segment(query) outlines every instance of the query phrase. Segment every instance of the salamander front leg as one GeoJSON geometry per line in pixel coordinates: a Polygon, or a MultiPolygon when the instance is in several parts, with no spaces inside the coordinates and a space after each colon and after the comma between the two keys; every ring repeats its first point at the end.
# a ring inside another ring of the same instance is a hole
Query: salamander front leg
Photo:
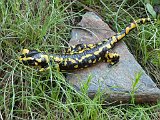
{"type": "MultiPolygon", "coordinates": [[[[50,65],[43,67],[42,65],[38,71],[41,72],[46,71],[50,69],[51,65],[50,65]]],[[[60,71],[59,64],[56,64],[52,65],[52,68],[55,70],[60,71]]]]}
{"type": "Polygon", "coordinates": [[[119,62],[119,58],[120,58],[119,54],[116,53],[106,52],[105,57],[105,62],[109,63],[109,67],[113,66],[114,65],[119,62]]]}
{"type": "Polygon", "coordinates": [[[42,72],[50,69],[49,65],[48,67],[43,68],[42,66],[38,71],[38,72],[42,72]]]}

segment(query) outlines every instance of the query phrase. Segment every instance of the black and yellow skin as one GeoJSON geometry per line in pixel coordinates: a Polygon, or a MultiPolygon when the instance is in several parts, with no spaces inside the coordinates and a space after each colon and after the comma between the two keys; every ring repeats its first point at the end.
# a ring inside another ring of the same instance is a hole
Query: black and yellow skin
{"type": "Polygon", "coordinates": [[[152,20],[149,18],[141,18],[129,24],[125,29],[113,36],[108,39],[105,39],[105,40],[95,44],[80,44],[73,46],[72,46],[65,51],[67,52],[60,54],[52,54],[48,55],[47,53],[34,50],[23,49],[22,54],[19,59],[19,61],[26,65],[37,66],[39,66],[41,69],[38,71],[43,71],[49,69],[50,67],[51,66],[56,68],[61,71],[72,71],[72,70],[84,68],[89,67],[101,61],[105,61],[112,65],[116,64],[119,60],[120,56],[116,53],[114,53],[110,52],[110,49],[112,49],[118,41],[125,37],[132,29],[136,28],[138,23],[142,24],[152,20]]]}
{"type": "MultiPolygon", "coordinates": [[[[71,46],[65,50],[65,54],[70,54],[81,53],[85,51],[86,50],[88,50],[93,49],[91,48],[98,46],[95,44],[76,44],[78,45],[71,46]]],[[[102,43],[101,41],[100,43],[102,43]]]]}

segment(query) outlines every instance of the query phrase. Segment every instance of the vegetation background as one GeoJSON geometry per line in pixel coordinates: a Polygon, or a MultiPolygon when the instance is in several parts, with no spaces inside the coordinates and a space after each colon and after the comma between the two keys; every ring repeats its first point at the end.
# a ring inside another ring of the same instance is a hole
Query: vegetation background
{"type": "Polygon", "coordinates": [[[34,68],[28,67],[18,63],[17,59],[20,54],[20,51],[24,48],[35,49],[39,49],[43,51],[61,53],[67,44],[70,38],[70,33],[73,27],[80,21],[81,17],[85,12],[90,11],[94,12],[100,16],[116,32],[121,31],[131,20],[143,17],[157,18],[157,22],[149,24],[141,25],[138,27],[138,31],[135,30],[125,37],[124,41],[126,42],[130,50],[138,61],[159,87],[160,85],[160,23],[159,19],[160,17],[160,1],[156,0],[84,0],[86,1],[70,0],[67,1],[63,0],[1,0],[0,3],[0,76],[0,120],[13,119],[87,119],[117,119],[115,120],[124,119],[160,119],[160,101],[153,105],[137,105],[132,102],[129,104],[122,104],[115,106],[104,107],[101,97],[101,93],[98,93],[92,101],[87,95],[87,85],[82,86],[81,92],[77,92],[74,88],[67,83],[63,74],[54,70],[51,72],[45,72],[39,75],[34,68]]]}

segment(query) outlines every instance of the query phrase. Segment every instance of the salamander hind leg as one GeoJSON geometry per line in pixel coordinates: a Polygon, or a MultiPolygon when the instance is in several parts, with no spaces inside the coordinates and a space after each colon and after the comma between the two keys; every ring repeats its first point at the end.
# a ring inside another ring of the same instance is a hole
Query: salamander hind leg
{"type": "Polygon", "coordinates": [[[114,65],[119,62],[119,58],[120,58],[119,54],[110,52],[107,51],[104,57],[105,58],[105,62],[109,63],[109,67],[113,66],[114,65]]]}

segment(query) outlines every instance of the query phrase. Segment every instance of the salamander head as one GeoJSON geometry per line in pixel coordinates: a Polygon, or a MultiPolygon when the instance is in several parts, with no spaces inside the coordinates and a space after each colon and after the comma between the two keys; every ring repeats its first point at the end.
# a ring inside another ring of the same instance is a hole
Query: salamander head
{"type": "Polygon", "coordinates": [[[38,50],[33,50],[23,49],[21,53],[22,53],[20,57],[19,58],[19,62],[23,63],[24,65],[35,66],[40,66],[42,68],[46,67],[47,65],[48,67],[49,60],[48,56],[44,53],[42,52],[36,51],[38,50]]]}

